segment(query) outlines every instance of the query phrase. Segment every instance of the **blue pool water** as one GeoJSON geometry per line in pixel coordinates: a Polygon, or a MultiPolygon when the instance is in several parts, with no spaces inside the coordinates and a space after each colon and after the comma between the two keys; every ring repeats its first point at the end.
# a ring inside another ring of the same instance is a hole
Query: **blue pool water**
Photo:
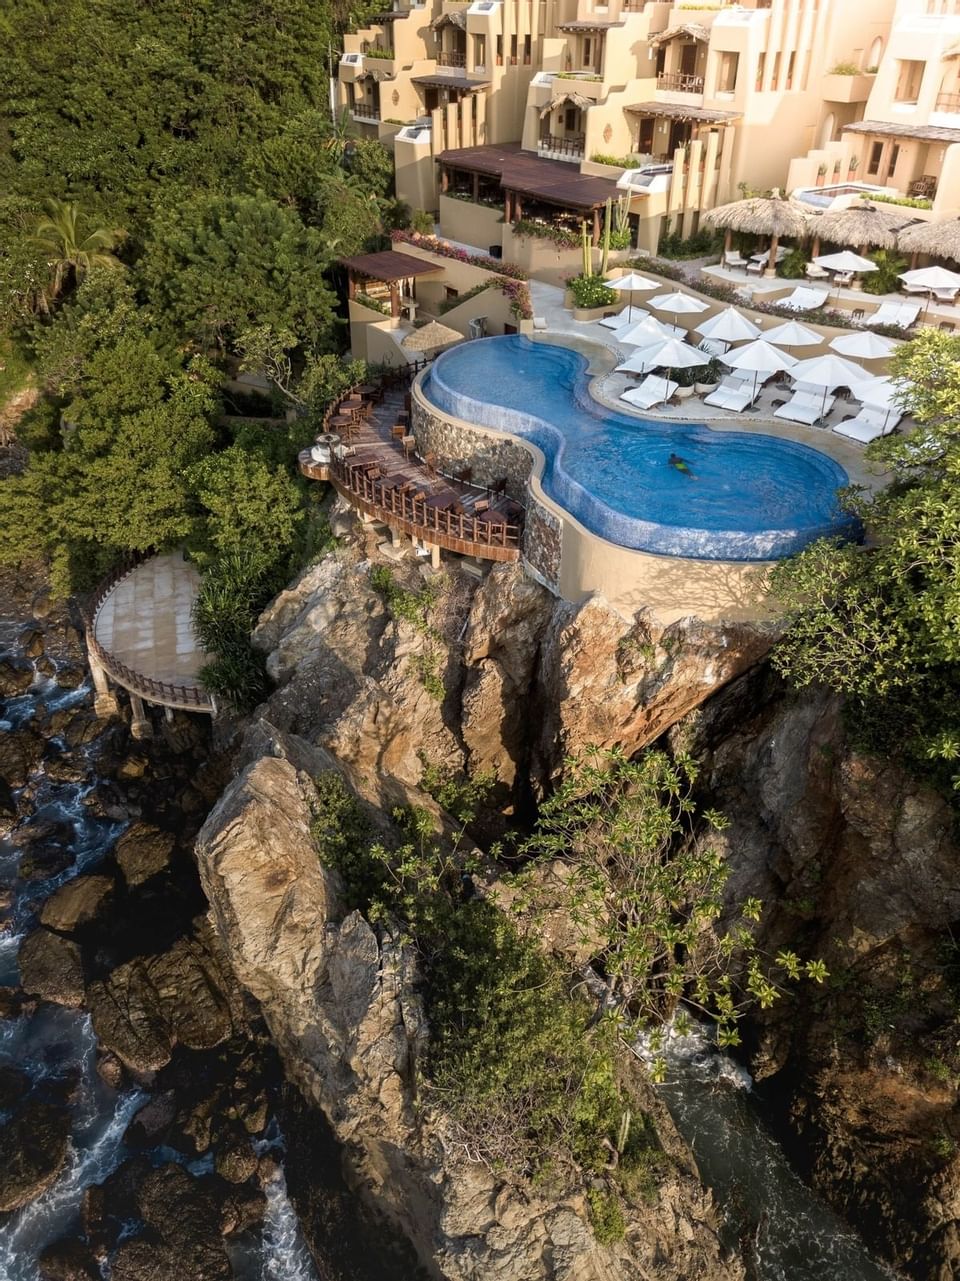
{"type": "Polygon", "coordinates": [[[438,409],[472,423],[505,431],[535,443],[545,454],[544,490],[590,530],[621,546],[668,555],[725,560],[768,560],[792,555],[817,537],[832,534],[856,535],[856,524],[839,509],[836,491],[849,482],[845,470],[826,455],[803,445],[767,435],[713,431],[702,425],[654,422],[607,409],[589,395],[586,358],[571,349],[510,336],[470,341],[436,359],[423,384],[424,394],[438,409]],[[692,475],[683,474],[667,463],[672,452],[688,462],[692,475]]]}

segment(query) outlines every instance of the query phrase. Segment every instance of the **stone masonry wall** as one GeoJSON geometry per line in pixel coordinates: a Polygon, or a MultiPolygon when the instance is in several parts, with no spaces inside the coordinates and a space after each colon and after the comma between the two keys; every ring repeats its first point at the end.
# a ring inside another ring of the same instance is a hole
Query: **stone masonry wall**
{"type": "Polygon", "coordinates": [[[559,595],[562,548],[562,521],[558,516],[528,494],[522,551],[524,565],[539,582],[553,592],[559,595]]]}
{"type": "Polygon", "coordinates": [[[506,491],[510,497],[526,506],[528,502],[527,485],[533,463],[532,457],[524,447],[512,441],[488,435],[482,428],[459,426],[442,416],[432,413],[414,398],[412,406],[412,428],[420,456],[435,455],[438,469],[445,473],[452,474],[465,467],[471,468],[470,482],[493,488],[506,479],[506,491]]]}

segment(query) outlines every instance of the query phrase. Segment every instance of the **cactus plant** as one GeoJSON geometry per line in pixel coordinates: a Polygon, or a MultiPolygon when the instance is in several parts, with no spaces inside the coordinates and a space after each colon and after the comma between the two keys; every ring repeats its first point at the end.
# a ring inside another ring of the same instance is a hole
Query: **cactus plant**
{"type": "Polygon", "coordinates": [[[600,274],[604,278],[607,273],[610,248],[611,229],[612,217],[612,200],[608,197],[605,203],[604,222],[602,245],[602,253],[600,274]]]}
{"type": "Polygon", "coordinates": [[[582,256],[582,275],[585,277],[592,277],[593,271],[591,244],[586,221],[582,219],[581,224],[582,256]]]}

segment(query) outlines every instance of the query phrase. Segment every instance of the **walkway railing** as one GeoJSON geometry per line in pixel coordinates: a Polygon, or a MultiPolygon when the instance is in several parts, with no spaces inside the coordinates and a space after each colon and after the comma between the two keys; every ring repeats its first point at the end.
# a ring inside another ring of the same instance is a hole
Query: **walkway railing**
{"type": "Polygon", "coordinates": [[[87,642],[90,651],[105,670],[117,683],[151,701],[165,706],[212,713],[216,710],[211,696],[201,685],[175,684],[153,679],[131,669],[111,652],[101,645],[96,636],[96,621],[103,604],[112,591],[155,553],[131,553],[124,557],[97,587],[84,613],[87,642]]]}
{"type": "MultiPolygon", "coordinates": [[[[476,514],[429,506],[426,497],[418,498],[377,477],[370,477],[350,457],[342,459],[332,456],[329,462],[321,465],[326,475],[335,480],[337,488],[370,507],[388,524],[404,523],[427,535],[468,543],[495,551],[519,552],[523,530],[522,523],[508,520],[505,514],[494,511],[488,519],[482,519],[476,514]]],[[[380,392],[407,387],[430,362],[424,358],[399,369],[386,369],[378,377],[380,392]]],[[[365,384],[357,383],[340,394],[322,415],[323,432],[336,431],[330,420],[340,412],[343,402],[365,384]]],[[[457,480],[458,485],[484,493],[492,492],[457,480]]],[[[310,476],[310,464],[301,463],[301,469],[310,476]]]]}
{"type": "Polygon", "coordinates": [[[584,153],[585,145],[585,135],[560,136],[547,134],[541,135],[538,141],[538,150],[581,159],[584,153]]]}
{"type": "Polygon", "coordinates": [[[657,88],[661,90],[702,94],[704,90],[704,80],[701,76],[685,73],[660,73],[657,78],[657,88]]]}

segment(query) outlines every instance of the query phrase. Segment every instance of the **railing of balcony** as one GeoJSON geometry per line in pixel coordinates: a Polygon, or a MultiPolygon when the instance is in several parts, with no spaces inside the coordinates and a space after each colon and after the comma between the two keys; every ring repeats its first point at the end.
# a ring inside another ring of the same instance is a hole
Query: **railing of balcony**
{"type": "Polygon", "coordinates": [[[674,92],[703,93],[704,89],[704,77],[683,73],[660,73],[657,78],[657,88],[674,92]]]}
{"type": "Polygon", "coordinates": [[[938,94],[936,102],[936,109],[943,112],[960,113],[960,93],[954,93],[942,92],[938,94]]]}
{"type": "Polygon", "coordinates": [[[380,110],[378,105],[370,103],[360,102],[354,102],[350,108],[352,114],[361,118],[373,120],[379,120],[380,116],[380,110]]]}
{"type": "Polygon", "coordinates": [[[585,135],[575,135],[562,137],[554,135],[546,134],[540,136],[538,146],[541,151],[548,151],[562,155],[578,158],[583,157],[585,145],[585,135]]]}
{"type": "Polygon", "coordinates": [[[458,68],[464,68],[466,64],[466,56],[464,52],[450,51],[439,51],[437,58],[438,66],[458,68]]]}

